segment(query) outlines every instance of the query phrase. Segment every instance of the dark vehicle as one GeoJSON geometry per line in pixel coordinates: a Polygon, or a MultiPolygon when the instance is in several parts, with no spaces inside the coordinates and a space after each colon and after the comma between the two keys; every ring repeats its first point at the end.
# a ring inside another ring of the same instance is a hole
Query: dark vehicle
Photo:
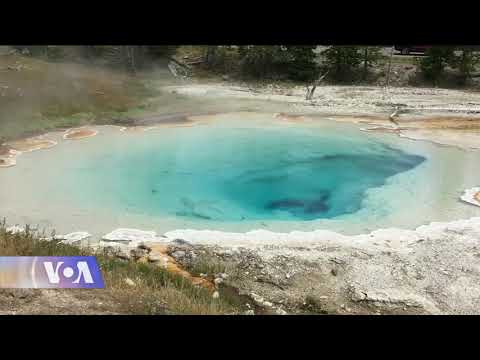
{"type": "Polygon", "coordinates": [[[405,45],[401,46],[394,46],[395,50],[399,51],[402,55],[407,55],[411,53],[416,53],[425,54],[425,52],[432,46],[420,45],[405,45]]]}

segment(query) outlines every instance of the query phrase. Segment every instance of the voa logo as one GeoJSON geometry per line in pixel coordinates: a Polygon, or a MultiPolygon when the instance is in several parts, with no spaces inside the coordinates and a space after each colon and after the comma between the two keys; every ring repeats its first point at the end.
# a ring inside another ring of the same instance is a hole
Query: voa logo
{"type": "Polygon", "coordinates": [[[73,284],[80,284],[80,281],[83,279],[82,283],[89,284],[93,284],[94,281],[87,262],[85,261],[79,261],[72,265],[64,265],[63,261],[54,262],[50,261],[46,261],[43,263],[48,279],[51,284],[59,284],[63,281],[70,282],[73,284]]]}

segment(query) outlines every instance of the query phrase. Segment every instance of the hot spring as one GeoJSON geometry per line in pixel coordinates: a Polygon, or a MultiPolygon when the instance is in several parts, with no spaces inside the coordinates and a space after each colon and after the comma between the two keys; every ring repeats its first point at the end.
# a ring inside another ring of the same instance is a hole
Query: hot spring
{"type": "Polygon", "coordinates": [[[384,227],[412,228],[427,222],[453,219],[478,215],[477,209],[459,202],[457,197],[465,188],[477,185],[474,175],[480,168],[476,153],[400,138],[395,135],[364,132],[358,126],[319,119],[291,122],[282,121],[269,114],[234,113],[207,117],[188,126],[162,125],[149,131],[122,132],[116,127],[100,127],[96,137],[75,141],[60,141],[55,148],[21,155],[16,167],[0,170],[0,191],[1,213],[9,222],[28,223],[68,232],[80,230],[103,233],[118,227],[132,227],[160,232],[181,228],[245,231],[262,228],[274,231],[329,229],[345,233],[357,233],[384,227]]]}

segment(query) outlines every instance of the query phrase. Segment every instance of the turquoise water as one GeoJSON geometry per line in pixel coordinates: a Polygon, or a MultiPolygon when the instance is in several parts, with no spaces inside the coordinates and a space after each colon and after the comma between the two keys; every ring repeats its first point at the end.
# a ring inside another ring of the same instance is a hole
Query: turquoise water
{"type": "Polygon", "coordinates": [[[98,136],[78,141],[63,141],[60,133],[51,137],[60,143],[52,149],[22,154],[17,160],[17,166],[0,170],[0,218],[5,217],[9,223],[37,225],[43,229],[61,232],[88,231],[99,236],[119,227],[127,227],[164,232],[176,229],[209,229],[240,232],[261,229],[282,232],[326,229],[348,234],[358,234],[389,227],[411,228],[434,221],[445,221],[480,216],[479,208],[458,201],[464,189],[477,186],[480,167],[477,151],[464,151],[423,141],[413,141],[393,135],[360,131],[357,125],[336,122],[319,117],[296,123],[281,122],[270,113],[228,113],[205,118],[191,127],[162,126],[147,132],[121,132],[118,127],[100,127],[98,136]]]}
{"type": "Polygon", "coordinates": [[[130,212],[155,216],[166,215],[207,221],[290,220],[300,221],[335,217],[356,212],[360,209],[367,189],[382,186],[389,177],[412,169],[426,160],[423,156],[408,153],[374,140],[366,136],[354,136],[345,127],[345,132],[338,133],[338,128],[325,127],[315,133],[308,127],[245,127],[232,125],[228,126],[166,129],[156,133],[152,132],[131,140],[126,151],[115,146],[106,148],[96,155],[82,161],[83,170],[75,173],[76,183],[91,187],[84,192],[97,194],[96,201],[125,208],[130,212]]]}

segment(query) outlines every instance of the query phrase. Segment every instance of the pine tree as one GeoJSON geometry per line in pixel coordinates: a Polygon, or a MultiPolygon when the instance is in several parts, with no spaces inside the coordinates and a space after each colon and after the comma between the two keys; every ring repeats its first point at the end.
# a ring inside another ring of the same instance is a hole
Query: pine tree
{"type": "Polygon", "coordinates": [[[451,63],[454,55],[453,52],[453,48],[449,47],[433,47],[427,50],[426,55],[420,62],[420,68],[426,79],[431,81],[436,85],[444,71],[445,67],[450,63],[451,63]]]}
{"type": "Polygon", "coordinates": [[[476,53],[474,47],[462,47],[458,49],[461,51],[461,54],[453,56],[451,62],[451,66],[458,69],[460,73],[460,83],[463,85],[470,79],[472,74],[475,70],[477,65],[480,61],[480,54],[476,53]]]}
{"type": "Polygon", "coordinates": [[[377,64],[383,57],[381,53],[381,48],[379,47],[365,46],[360,49],[360,52],[362,56],[363,67],[362,80],[366,80],[367,77],[369,72],[369,68],[377,64]]]}
{"type": "Polygon", "coordinates": [[[287,46],[286,49],[288,58],[288,70],[289,78],[293,80],[307,81],[308,82],[315,80],[319,74],[319,69],[318,65],[316,61],[316,55],[314,51],[317,46],[287,46]]]}
{"type": "Polygon", "coordinates": [[[325,55],[325,63],[330,72],[331,76],[336,80],[341,81],[351,80],[353,76],[353,71],[362,63],[362,57],[357,46],[331,46],[322,53],[325,55]]]}
{"type": "Polygon", "coordinates": [[[239,56],[240,54],[242,72],[247,75],[253,76],[259,78],[265,78],[277,72],[281,65],[285,63],[287,58],[285,47],[274,45],[276,46],[268,46],[251,45],[247,46],[239,46],[239,56]]]}

